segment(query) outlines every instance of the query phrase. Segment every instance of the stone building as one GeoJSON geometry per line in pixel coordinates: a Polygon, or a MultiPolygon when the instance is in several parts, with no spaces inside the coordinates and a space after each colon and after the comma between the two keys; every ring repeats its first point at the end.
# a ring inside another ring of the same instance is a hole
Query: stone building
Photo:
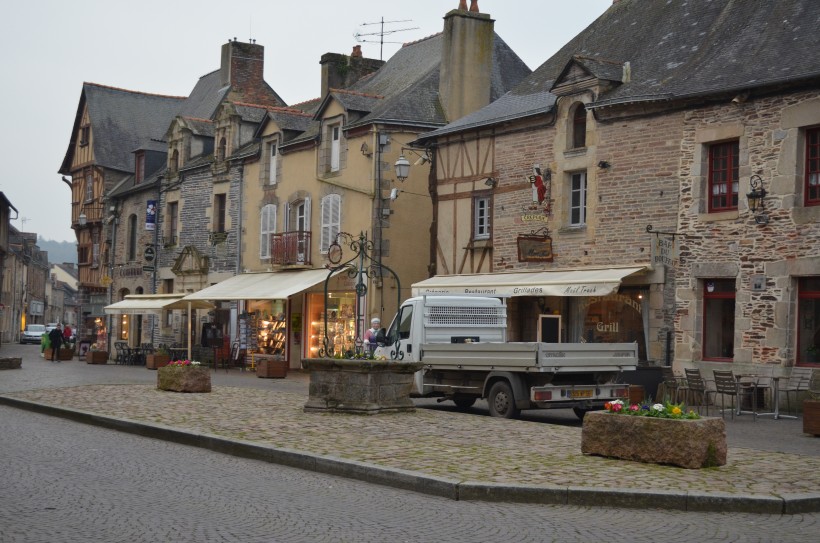
{"type": "Polygon", "coordinates": [[[428,276],[432,207],[429,195],[428,156],[423,148],[411,148],[409,143],[421,133],[493,101],[531,72],[494,31],[490,15],[478,13],[476,4],[473,11],[453,9],[444,16],[444,32],[404,45],[387,63],[362,57],[358,47],[348,56],[329,53],[321,57],[321,97],[286,108],[269,108],[257,131],[257,140],[234,152],[234,156],[245,157],[238,229],[233,214],[227,239],[241,235],[241,274],[187,298],[221,300],[223,307],[235,299],[241,329],[254,329],[254,337],[240,337],[243,347],[286,357],[292,367],[299,367],[300,359],[354,350],[373,316],[380,316],[386,326],[402,300],[410,296],[410,284],[428,276]],[[367,237],[370,272],[358,290],[367,292],[361,305],[357,303],[356,280],[342,273],[328,282],[328,297],[325,301],[326,265],[340,264],[354,256],[347,240],[336,237],[341,233],[367,237]],[[392,164],[409,159],[415,163],[404,180],[398,178],[392,164]]]}
{"type": "Polygon", "coordinates": [[[620,0],[503,98],[444,127],[421,136],[415,143],[434,148],[436,257],[432,262],[438,275],[417,285],[416,292],[508,291],[513,338],[536,341],[550,334],[562,341],[638,341],[645,364],[672,364],[676,370],[697,366],[711,379],[711,369],[762,370],[785,376],[790,366],[816,364],[809,348],[820,340],[820,132],[820,38],[801,26],[820,17],[820,4],[805,0],[775,2],[648,2],[620,0]],[[559,330],[544,323],[556,317],[559,330]]]}

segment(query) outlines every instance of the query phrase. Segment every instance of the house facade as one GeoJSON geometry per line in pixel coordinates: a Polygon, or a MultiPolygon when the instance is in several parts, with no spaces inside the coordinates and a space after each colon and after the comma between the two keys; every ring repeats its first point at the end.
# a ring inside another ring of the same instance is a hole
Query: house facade
{"type": "Polygon", "coordinates": [[[501,289],[511,273],[518,273],[518,290],[508,295],[512,338],[536,342],[550,333],[559,341],[638,341],[643,364],[701,368],[708,375],[729,363],[738,372],[765,370],[776,376],[787,375],[791,366],[816,364],[810,353],[819,340],[817,279],[820,268],[820,202],[818,198],[818,147],[820,67],[816,60],[817,39],[793,27],[818,16],[816,3],[796,0],[777,4],[778,29],[767,25],[772,6],[759,3],[690,2],[686,5],[621,0],[547,61],[513,91],[487,107],[417,139],[417,145],[435,146],[436,278],[419,284],[419,292],[446,284],[501,289]]]}

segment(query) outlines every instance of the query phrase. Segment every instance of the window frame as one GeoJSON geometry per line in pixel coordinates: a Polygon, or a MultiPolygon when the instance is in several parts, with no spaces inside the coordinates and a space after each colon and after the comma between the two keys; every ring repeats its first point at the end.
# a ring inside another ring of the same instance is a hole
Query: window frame
{"type": "Polygon", "coordinates": [[[813,361],[808,360],[808,352],[806,351],[809,341],[805,340],[803,336],[805,327],[810,329],[813,323],[814,330],[808,330],[811,335],[811,341],[816,341],[817,334],[820,333],[820,323],[816,320],[814,315],[804,315],[804,305],[810,301],[814,301],[815,304],[820,304],[820,288],[814,290],[809,287],[809,282],[817,282],[818,276],[797,277],[797,335],[796,340],[797,344],[795,362],[795,366],[820,368],[820,357],[813,361]]]}
{"type": "Polygon", "coordinates": [[[84,147],[89,145],[90,133],[90,125],[87,124],[80,127],[80,131],[79,146],[84,147]]]}
{"type": "Polygon", "coordinates": [[[278,177],[279,155],[278,142],[275,140],[269,144],[268,162],[268,185],[276,185],[278,182],[278,177]]]}
{"type": "Polygon", "coordinates": [[[806,128],[805,135],[805,164],[804,185],[803,189],[804,193],[804,206],[809,207],[820,206],[820,127],[806,128]],[[814,185],[810,184],[814,175],[814,185]]]}
{"type": "Polygon", "coordinates": [[[276,233],[277,207],[275,204],[265,204],[260,211],[260,252],[259,250],[260,259],[270,259],[272,255],[271,246],[271,236],[276,233]]]}
{"type": "Polygon", "coordinates": [[[329,162],[329,171],[332,173],[340,171],[341,167],[341,124],[334,124],[329,126],[330,153],[329,162]]]}
{"type": "Polygon", "coordinates": [[[145,174],[145,152],[139,152],[135,154],[135,184],[140,184],[144,180],[145,174]]]}
{"type": "Polygon", "coordinates": [[[320,254],[326,254],[330,245],[340,231],[341,219],[341,195],[335,193],[324,196],[321,200],[320,250],[320,254]]]}
{"type": "Polygon", "coordinates": [[[707,208],[709,213],[717,213],[738,210],[739,194],[739,140],[733,140],[709,144],[708,155],[707,178],[707,208]],[[726,186],[726,193],[714,194],[715,188],[726,186]],[[717,176],[725,171],[725,179],[716,179],[717,176]],[[726,155],[716,156],[718,151],[727,151],[726,155]],[[721,168],[715,168],[717,160],[722,161],[721,168]],[[715,198],[725,199],[724,203],[716,203],[715,198]]]}
{"type": "Polygon", "coordinates": [[[214,194],[213,213],[214,213],[213,220],[213,233],[226,233],[227,223],[227,195],[224,193],[214,194]]]}
{"type": "Polygon", "coordinates": [[[176,245],[179,216],[179,201],[172,201],[167,203],[167,209],[168,225],[167,238],[164,242],[165,246],[176,245]]]}
{"type": "Polygon", "coordinates": [[[571,149],[581,149],[586,148],[587,116],[587,111],[584,103],[578,102],[572,111],[570,123],[571,123],[571,137],[570,139],[571,149]]]}
{"type": "Polygon", "coordinates": [[[93,172],[89,171],[86,171],[84,178],[85,180],[85,191],[84,200],[86,203],[94,201],[94,179],[93,172]]]}
{"type": "Polygon", "coordinates": [[[702,359],[705,361],[734,362],[734,332],[736,324],[735,319],[735,313],[737,301],[737,295],[736,282],[734,278],[712,278],[703,280],[703,289],[702,298],[703,302],[702,321],[702,359]],[[708,307],[708,300],[729,300],[730,298],[733,302],[733,311],[731,316],[732,322],[732,356],[721,356],[707,355],[707,335],[711,336],[713,334],[724,331],[720,323],[715,324],[710,322],[708,307]],[[717,287],[717,285],[729,286],[732,290],[723,290],[717,287]],[[709,291],[709,286],[710,282],[716,285],[713,291],[709,291]]]}
{"type": "Polygon", "coordinates": [[[568,223],[570,227],[582,227],[587,224],[588,212],[587,208],[588,188],[588,177],[586,171],[570,172],[568,212],[569,219],[568,223]],[[576,189],[576,179],[580,180],[580,184],[576,189]],[[577,209],[577,221],[575,217],[577,209]],[[576,195],[578,196],[576,203],[576,195]]]}
{"type": "Polygon", "coordinates": [[[137,258],[137,239],[138,235],[137,228],[137,214],[131,214],[128,219],[128,229],[127,258],[128,262],[135,262],[137,258]]]}
{"type": "Polygon", "coordinates": [[[472,239],[476,241],[492,239],[492,198],[488,195],[476,195],[473,199],[472,239]]]}

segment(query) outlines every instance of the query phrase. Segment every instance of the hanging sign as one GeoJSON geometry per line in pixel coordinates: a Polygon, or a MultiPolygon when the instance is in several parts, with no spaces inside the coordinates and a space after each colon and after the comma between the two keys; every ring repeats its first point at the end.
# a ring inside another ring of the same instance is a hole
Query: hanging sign
{"type": "Polygon", "coordinates": [[[148,200],[147,204],[146,215],[145,229],[151,231],[155,230],[156,226],[156,200],[148,200]]]}
{"type": "Polygon", "coordinates": [[[675,236],[656,235],[653,241],[652,248],[652,260],[653,264],[661,264],[665,266],[673,266],[678,258],[678,251],[679,249],[677,240],[675,236]]]}
{"type": "Polygon", "coordinates": [[[551,238],[537,235],[519,235],[517,239],[518,251],[518,258],[519,262],[553,262],[552,242],[551,238]]]}

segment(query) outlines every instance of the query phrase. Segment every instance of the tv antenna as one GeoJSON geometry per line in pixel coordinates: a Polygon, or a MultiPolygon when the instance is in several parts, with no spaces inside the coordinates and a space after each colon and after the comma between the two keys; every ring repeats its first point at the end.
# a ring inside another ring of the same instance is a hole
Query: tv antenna
{"type": "Polygon", "coordinates": [[[380,50],[380,60],[383,60],[383,43],[404,43],[402,42],[390,41],[384,42],[384,36],[400,32],[418,29],[419,27],[392,29],[385,30],[384,25],[399,23],[410,22],[413,20],[401,20],[385,21],[383,16],[379,22],[363,23],[359,26],[365,26],[380,25],[380,29],[378,32],[366,33],[356,32],[353,37],[359,42],[373,42],[376,40],[369,40],[362,37],[368,36],[379,36],[380,50]]]}

